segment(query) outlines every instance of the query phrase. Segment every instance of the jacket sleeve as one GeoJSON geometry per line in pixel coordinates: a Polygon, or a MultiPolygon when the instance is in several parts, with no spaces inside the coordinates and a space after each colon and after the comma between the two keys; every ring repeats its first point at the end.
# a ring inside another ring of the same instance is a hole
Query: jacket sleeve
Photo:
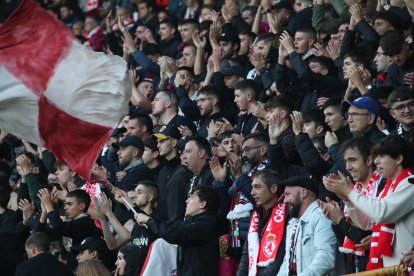
{"type": "Polygon", "coordinates": [[[159,233],[160,237],[164,239],[170,243],[184,245],[191,245],[191,246],[204,244],[210,241],[212,233],[211,232],[212,224],[211,226],[212,221],[205,218],[194,221],[192,217],[188,220],[172,222],[159,223],[159,233]]]}
{"type": "Polygon", "coordinates": [[[411,184],[405,178],[398,186],[394,192],[381,199],[379,197],[373,198],[367,198],[353,189],[348,196],[349,200],[353,203],[355,207],[364,212],[370,218],[376,222],[385,224],[394,223],[414,211],[414,204],[406,204],[410,202],[414,196],[414,190],[411,184]]]}
{"type": "Polygon", "coordinates": [[[36,175],[32,174],[27,174],[25,177],[29,193],[32,200],[32,202],[34,202],[35,207],[35,211],[41,210],[41,202],[37,194],[39,190],[45,187],[38,179],[36,175]]]}
{"type": "Polygon", "coordinates": [[[351,240],[356,243],[360,243],[362,239],[369,235],[371,231],[365,231],[357,227],[353,226],[348,222],[347,221],[345,217],[343,217],[340,222],[336,225],[332,223],[332,227],[334,231],[338,231],[344,236],[346,236],[351,240]]]}
{"type": "Polygon", "coordinates": [[[364,20],[362,20],[357,24],[356,28],[361,34],[365,42],[372,44],[379,44],[379,37],[378,33],[374,30],[372,26],[368,24],[369,23],[364,20]]]}
{"type": "Polygon", "coordinates": [[[242,252],[242,253],[239,265],[237,272],[237,276],[247,276],[248,274],[249,259],[248,252],[248,240],[246,239],[242,252]]]}
{"type": "Polygon", "coordinates": [[[300,78],[304,76],[307,71],[310,70],[308,66],[303,60],[301,56],[296,52],[295,51],[290,54],[289,55],[293,67],[296,72],[300,78]]]}
{"type": "Polygon", "coordinates": [[[134,59],[137,63],[143,67],[143,70],[149,73],[151,73],[157,76],[161,75],[160,74],[160,66],[149,59],[145,54],[138,50],[137,50],[132,54],[134,59]]]}
{"type": "Polygon", "coordinates": [[[300,133],[295,136],[295,143],[300,156],[304,166],[308,169],[311,174],[317,176],[322,176],[326,174],[329,170],[331,166],[324,160],[320,156],[317,150],[314,146],[307,133],[300,133]]]}
{"type": "Polygon", "coordinates": [[[186,117],[190,118],[193,120],[198,120],[202,117],[200,115],[200,111],[197,105],[197,102],[192,100],[188,97],[188,94],[184,87],[184,86],[181,85],[175,88],[179,101],[179,106],[186,117]]]}
{"type": "Polygon", "coordinates": [[[346,166],[345,162],[342,157],[340,153],[340,145],[341,144],[337,143],[332,145],[328,148],[328,151],[329,155],[336,165],[340,171],[346,175],[349,175],[348,171],[346,170],[346,166]]]}
{"type": "Polygon", "coordinates": [[[325,275],[331,271],[335,266],[336,251],[337,243],[336,238],[331,228],[331,222],[321,213],[320,213],[317,220],[314,220],[314,254],[312,257],[312,261],[310,264],[300,275],[307,276],[316,276],[325,275]]]}

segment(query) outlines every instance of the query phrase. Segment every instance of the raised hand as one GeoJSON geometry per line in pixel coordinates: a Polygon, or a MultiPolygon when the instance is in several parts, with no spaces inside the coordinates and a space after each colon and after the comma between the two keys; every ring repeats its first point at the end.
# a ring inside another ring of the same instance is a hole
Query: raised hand
{"type": "Polygon", "coordinates": [[[136,49],[136,43],[128,31],[127,32],[126,30],[122,31],[122,35],[123,33],[122,39],[124,43],[123,45],[125,49],[126,49],[129,54],[133,53],[136,49]]]}
{"type": "Polygon", "coordinates": [[[279,39],[280,44],[285,48],[288,53],[294,52],[294,44],[293,39],[286,30],[281,35],[279,39]]]}
{"type": "Polygon", "coordinates": [[[285,122],[282,118],[280,113],[275,113],[277,114],[272,114],[269,124],[268,130],[270,142],[272,144],[277,144],[277,141],[283,132],[285,131],[288,126],[287,122],[285,122]]]}
{"type": "Polygon", "coordinates": [[[291,115],[290,115],[292,122],[292,126],[293,132],[297,135],[301,132],[303,131],[304,123],[304,121],[302,113],[297,111],[293,111],[291,115]]]}
{"type": "Polygon", "coordinates": [[[52,200],[51,194],[47,188],[43,188],[38,191],[38,196],[41,201],[42,205],[43,203],[44,205],[47,211],[48,210],[53,209],[52,200]]]}
{"type": "Polygon", "coordinates": [[[348,194],[352,191],[353,187],[353,183],[349,177],[344,177],[346,176],[339,171],[338,170],[338,174],[331,174],[328,176],[324,176],[322,180],[324,185],[326,189],[334,193],[344,200],[347,200],[348,196],[348,194]]]}
{"type": "Polygon", "coordinates": [[[200,37],[199,33],[197,30],[193,32],[192,37],[194,44],[195,45],[197,49],[204,49],[206,46],[206,40],[204,36],[202,37],[200,37]]]}
{"type": "Polygon", "coordinates": [[[212,174],[215,180],[220,182],[224,182],[227,174],[227,162],[224,163],[222,167],[219,160],[217,156],[213,156],[209,162],[212,174]]]}
{"type": "Polygon", "coordinates": [[[18,173],[23,177],[25,177],[27,174],[31,173],[31,162],[28,156],[24,154],[20,155],[16,158],[16,163],[19,168],[18,173]]]}
{"type": "Polygon", "coordinates": [[[234,153],[229,153],[229,157],[228,160],[230,167],[232,175],[236,178],[242,175],[242,165],[241,158],[237,155],[234,153]]]}

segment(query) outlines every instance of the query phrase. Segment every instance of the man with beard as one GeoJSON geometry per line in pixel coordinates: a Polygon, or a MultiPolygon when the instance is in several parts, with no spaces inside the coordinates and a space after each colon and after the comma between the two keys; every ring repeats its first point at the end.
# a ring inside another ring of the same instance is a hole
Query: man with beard
{"type": "Polygon", "coordinates": [[[288,275],[333,275],[335,264],[336,250],[337,242],[334,234],[331,228],[331,223],[323,214],[316,201],[318,193],[318,185],[308,178],[301,176],[285,179],[280,184],[285,186],[285,197],[284,202],[289,213],[292,217],[287,228],[286,243],[286,254],[282,265],[277,276],[288,275]]]}

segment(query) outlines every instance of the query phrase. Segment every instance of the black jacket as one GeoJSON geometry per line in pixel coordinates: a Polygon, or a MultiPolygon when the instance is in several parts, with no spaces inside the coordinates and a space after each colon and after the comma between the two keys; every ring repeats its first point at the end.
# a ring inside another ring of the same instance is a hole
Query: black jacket
{"type": "Polygon", "coordinates": [[[56,211],[52,211],[47,214],[50,226],[55,233],[57,233],[62,236],[68,237],[73,239],[72,244],[74,246],[80,244],[85,238],[90,237],[102,237],[102,230],[96,226],[94,221],[89,215],[76,219],[68,221],[64,221],[60,218],[60,214],[56,211]]]}
{"type": "MultiPolygon", "coordinates": [[[[159,224],[160,233],[160,237],[170,243],[178,245],[177,264],[177,275],[184,276],[213,276],[218,275],[219,251],[219,238],[216,214],[208,212],[204,212],[193,216],[186,217],[184,221],[172,223],[159,224]]],[[[155,222],[150,219],[147,224],[155,222]]]]}
{"type": "Polygon", "coordinates": [[[15,276],[30,276],[49,275],[70,276],[74,275],[69,268],[61,262],[55,257],[48,253],[41,253],[29,259],[22,263],[17,267],[15,276]]]}

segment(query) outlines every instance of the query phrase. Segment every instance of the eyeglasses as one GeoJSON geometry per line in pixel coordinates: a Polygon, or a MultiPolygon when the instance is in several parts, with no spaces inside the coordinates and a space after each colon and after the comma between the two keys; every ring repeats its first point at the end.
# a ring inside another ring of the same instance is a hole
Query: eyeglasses
{"type": "Polygon", "coordinates": [[[402,104],[398,105],[391,109],[394,110],[395,110],[402,113],[403,112],[408,108],[410,110],[414,110],[414,101],[411,101],[405,104],[402,104]]]}
{"type": "Polygon", "coordinates": [[[208,98],[199,98],[198,97],[197,102],[205,102],[207,100],[211,100],[215,98],[210,97],[208,98]]]}
{"type": "Polygon", "coordinates": [[[257,149],[265,145],[259,145],[257,146],[249,147],[247,146],[245,147],[240,150],[240,154],[243,155],[245,153],[247,154],[248,152],[254,149],[257,149]]]}
{"type": "Polygon", "coordinates": [[[352,118],[356,118],[360,116],[368,116],[372,114],[373,113],[345,113],[345,119],[352,118]]]}

